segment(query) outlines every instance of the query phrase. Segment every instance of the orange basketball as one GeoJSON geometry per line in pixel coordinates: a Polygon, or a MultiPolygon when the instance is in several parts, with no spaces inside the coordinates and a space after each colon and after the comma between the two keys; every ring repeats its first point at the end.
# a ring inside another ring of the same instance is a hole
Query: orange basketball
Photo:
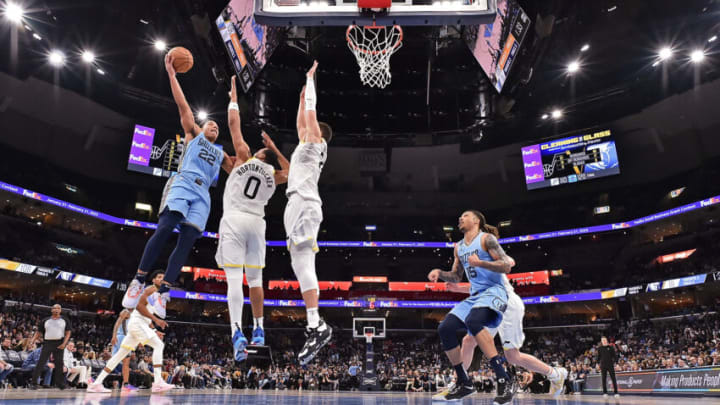
{"type": "Polygon", "coordinates": [[[188,71],[192,68],[194,60],[192,55],[190,51],[183,47],[173,47],[169,52],[169,53],[173,59],[173,67],[177,73],[184,73],[188,71]]]}

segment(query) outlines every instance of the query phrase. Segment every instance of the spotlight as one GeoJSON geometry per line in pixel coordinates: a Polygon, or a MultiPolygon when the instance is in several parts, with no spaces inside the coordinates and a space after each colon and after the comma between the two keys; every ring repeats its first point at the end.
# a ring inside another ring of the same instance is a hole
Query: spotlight
{"type": "Polygon", "coordinates": [[[659,52],[659,56],[660,60],[665,60],[669,59],[672,55],[673,52],[671,48],[669,47],[663,47],[659,52]]]}
{"type": "Polygon", "coordinates": [[[549,118],[549,115],[546,113],[542,115],[541,118],[541,119],[545,120],[549,118]]]}
{"type": "Polygon", "coordinates": [[[93,63],[95,59],[95,56],[93,52],[87,50],[82,53],[82,60],[87,63],[93,63]]]}
{"type": "Polygon", "coordinates": [[[98,74],[103,75],[105,75],[105,73],[102,69],[98,68],[96,69],[98,70],[96,70],[98,74]]]}
{"type": "Polygon", "coordinates": [[[13,3],[7,3],[5,9],[5,17],[12,22],[18,25],[22,20],[24,13],[24,11],[21,6],[13,3]]]}
{"type": "Polygon", "coordinates": [[[705,57],[704,51],[702,50],[696,50],[691,53],[690,58],[693,63],[698,63],[702,62],[705,57]]]}
{"type": "Polygon", "coordinates": [[[581,47],[580,51],[583,52],[587,52],[585,51],[589,50],[590,46],[589,44],[585,44],[581,47]]]}
{"type": "Polygon", "coordinates": [[[714,35],[708,39],[708,42],[713,42],[718,38],[716,37],[718,36],[714,35]]]}
{"type": "Polygon", "coordinates": [[[61,51],[57,50],[53,50],[49,55],[48,59],[50,64],[54,66],[59,67],[63,65],[65,61],[65,56],[61,51]]]}
{"type": "Polygon", "coordinates": [[[42,38],[39,34],[35,33],[33,33],[33,37],[37,40],[42,40],[42,38]]]}
{"type": "Polygon", "coordinates": [[[578,61],[572,61],[567,67],[567,72],[572,74],[578,71],[580,67],[580,65],[578,61]]]}
{"type": "Polygon", "coordinates": [[[154,43],[155,50],[162,51],[166,50],[167,46],[166,42],[162,40],[156,40],[154,43]]]}
{"type": "Polygon", "coordinates": [[[208,114],[206,111],[202,110],[200,110],[197,115],[199,120],[203,121],[207,119],[208,118],[208,114]]]}
{"type": "Polygon", "coordinates": [[[558,119],[562,117],[563,113],[560,109],[554,109],[551,114],[553,119],[558,119]]]}

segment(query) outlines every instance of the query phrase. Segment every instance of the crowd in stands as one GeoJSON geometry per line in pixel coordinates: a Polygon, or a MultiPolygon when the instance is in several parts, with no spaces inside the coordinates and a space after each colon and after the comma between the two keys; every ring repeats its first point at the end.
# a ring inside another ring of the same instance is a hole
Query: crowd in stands
{"type": "MultiPolygon", "coordinates": [[[[163,374],[167,381],[188,388],[241,388],[264,389],[345,390],[360,389],[365,351],[365,341],[354,340],[347,331],[339,331],[328,346],[308,367],[300,367],[295,356],[302,329],[285,330],[281,333],[268,332],[268,344],[272,348],[273,364],[235,364],[231,359],[231,344],[227,328],[171,323],[167,330],[163,374]]],[[[608,336],[618,352],[616,371],[635,371],[665,368],[685,368],[720,365],[720,306],[719,302],[699,316],[687,316],[669,321],[637,320],[615,322],[606,329],[570,328],[539,332],[529,331],[523,350],[550,364],[565,366],[568,370],[567,392],[580,391],[585,375],[598,371],[597,346],[601,334],[608,336]]],[[[454,373],[442,351],[436,334],[429,331],[421,334],[390,334],[387,339],[375,341],[376,374],[379,387],[384,390],[427,392],[441,390],[453,381],[454,373]]],[[[38,323],[50,310],[27,303],[4,305],[0,318],[1,350],[0,376],[5,384],[21,388],[27,383],[40,351],[28,342],[38,323]],[[3,365],[13,365],[14,370],[3,365]]],[[[110,338],[114,318],[105,316],[78,316],[70,314],[73,318],[71,357],[81,365],[86,364],[92,379],[111,356],[110,338]]],[[[150,387],[152,373],[149,363],[150,348],[139,347],[131,356],[131,384],[141,387],[150,387]]],[[[486,362],[476,362],[470,374],[477,390],[491,392],[494,388],[494,380],[486,362]]],[[[526,390],[542,393],[547,385],[541,375],[526,379],[526,390]]],[[[51,384],[52,358],[41,378],[44,385],[51,384]]],[[[117,387],[121,376],[113,375],[106,384],[117,387]]],[[[82,388],[87,382],[76,378],[72,385],[82,388]]]]}

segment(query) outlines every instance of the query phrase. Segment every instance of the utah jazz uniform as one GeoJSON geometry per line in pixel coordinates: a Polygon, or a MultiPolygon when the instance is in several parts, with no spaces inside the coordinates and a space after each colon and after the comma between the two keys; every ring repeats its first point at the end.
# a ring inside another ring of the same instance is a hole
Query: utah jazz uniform
{"type": "Polygon", "coordinates": [[[202,132],[185,147],[178,169],[178,173],[169,179],[165,187],[160,208],[161,214],[166,206],[172,211],[177,211],[184,215],[184,219],[182,223],[191,225],[201,231],[205,229],[210,210],[210,201],[209,188],[219,173],[224,156],[222,150],[207,139],[202,132]]]}
{"type": "Polygon", "coordinates": [[[481,231],[470,244],[466,244],[464,239],[457,243],[459,259],[464,268],[465,273],[470,283],[470,296],[455,306],[450,312],[464,322],[473,308],[488,308],[494,310],[498,315],[495,323],[491,325],[485,325],[489,328],[496,328],[500,325],[507,306],[508,296],[504,282],[504,274],[496,273],[481,267],[474,267],[469,264],[468,258],[474,254],[478,256],[480,260],[489,261],[494,260],[490,254],[483,249],[482,244],[485,233],[481,231]]]}
{"type": "Polygon", "coordinates": [[[317,237],[323,217],[322,210],[322,203],[318,189],[318,184],[322,169],[326,161],[328,146],[324,140],[320,143],[301,142],[296,148],[291,157],[287,191],[288,201],[284,215],[284,224],[288,241],[288,249],[292,244],[296,246],[305,243],[311,244],[313,250],[317,251],[317,237]]]}
{"type": "MultiPolygon", "coordinates": [[[[119,345],[129,350],[134,350],[140,344],[146,345],[156,334],[155,330],[149,327],[153,320],[142,315],[136,308],[129,318],[127,324],[127,334],[119,345]]],[[[148,302],[146,307],[152,314],[164,319],[165,317],[165,303],[160,297],[160,292],[155,292],[148,297],[148,302]]]]}
{"type": "Polygon", "coordinates": [[[524,342],[525,337],[522,324],[524,316],[525,310],[524,304],[521,297],[516,294],[506,275],[502,275],[508,298],[507,307],[503,315],[501,325],[496,328],[488,329],[493,338],[499,332],[504,350],[515,349],[520,349],[524,342]]]}
{"type": "Polygon", "coordinates": [[[251,158],[241,165],[233,169],[228,178],[225,188],[223,200],[223,216],[220,224],[218,249],[216,255],[216,260],[219,266],[226,269],[235,267],[240,268],[264,268],[265,262],[266,243],[265,238],[266,224],[264,218],[266,205],[275,192],[276,186],[274,175],[275,170],[271,165],[255,158],[251,158]]]}

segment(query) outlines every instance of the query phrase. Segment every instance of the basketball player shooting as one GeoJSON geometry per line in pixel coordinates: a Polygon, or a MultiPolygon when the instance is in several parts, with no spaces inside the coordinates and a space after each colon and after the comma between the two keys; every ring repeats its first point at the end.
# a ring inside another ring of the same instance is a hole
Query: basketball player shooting
{"type": "Polygon", "coordinates": [[[159,291],[164,302],[169,301],[169,288],[178,278],[181,268],[185,263],[195,242],[202,234],[208,218],[211,204],[209,187],[217,176],[221,167],[229,173],[232,169],[232,159],[214,145],[219,133],[218,123],[208,120],[201,129],[195,122],[193,114],[177,79],[172,51],[165,56],[165,65],[169,78],[172,94],[178,108],[182,127],[185,133],[185,148],[176,174],[168,180],[163,195],[157,228],[146,244],[136,275],[130,284],[123,298],[122,305],[126,308],[135,308],[144,285],[147,272],[152,269],[164,246],[175,228],[179,228],[179,235],[176,247],[169,257],[164,282],[159,291]]]}
{"type": "Polygon", "coordinates": [[[454,263],[451,271],[433,270],[427,275],[430,282],[436,282],[440,279],[451,282],[461,282],[464,269],[471,286],[471,296],[455,306],[440,324],[438,330],[444,350],[457,374],[457,383],[449,393],[445,396],[445,400],[458,400],[473,394],[475,390],[464,368],[456,333],[458,329],[466,329],[476,340],[478,345],[487,357],[497,379],[498,389],[494,404],[505,404],[510,403],[515,392],[515,382],[506,371],[504,358],[497,353],[492,337],[486,328],[496,328],[500,325],[507,306],[508,297],[503,280],[503,275],[509,273],[514,262],[504,251],[497,241],[497,229],[487,224],[484,216],[479,211],[471,210],[463,213],[459,219],[458,228],[463,234],[463,239],[456,244],[454,251],[454,263]]]}
{"type": "Polygon", "coordinates": [[[284,215],[284,223],[293,270],[298,280],[307,311],[307,340],[299,354],[300,364],[304,365],[311,361],[330,340],[332,336],[332,330],[320,317],[318,308],[319,300],[319,289],[315,266],[315,255],[318,251],[317,237],[322,219],[322,202],[319,195],[318,186],[319,178],[327,157],[328,142],[333,138],[330,126],[317,120],[316,105],[316,93],[314,75],[318,65],[316,60],[306,76],[306,86],[301,94],[297,118],[297,127],[299,143],[291,157],[287,191],[288,200],[284,215]]]}
{"type": "Polygon", "coordinates": [[[242,332],[243,288],[243,268],[247,278],[254,323],[251,344],[256,345],[265,345],[265,336],[263,326],[263,304],[262,271],[265,266],[266,244],[265,236],[266,224],[264,218],[266,205],[275,192],[276,185],[286,183],[290,164],[267,134],[263,133],[263,142],[266,147],[251,155],[250,149],[243,136],[237,99],[236,79],[234,75],[231,80],[230,102],[228,108],[228,123],[235,151],[235,161],[225,186],[223,201],[224,212],[220,223],[218,247],[215,260],[225,271],[228,284],[228,302],[235,361],[242,361],[246,359],[248,341],[242,332]]]}

